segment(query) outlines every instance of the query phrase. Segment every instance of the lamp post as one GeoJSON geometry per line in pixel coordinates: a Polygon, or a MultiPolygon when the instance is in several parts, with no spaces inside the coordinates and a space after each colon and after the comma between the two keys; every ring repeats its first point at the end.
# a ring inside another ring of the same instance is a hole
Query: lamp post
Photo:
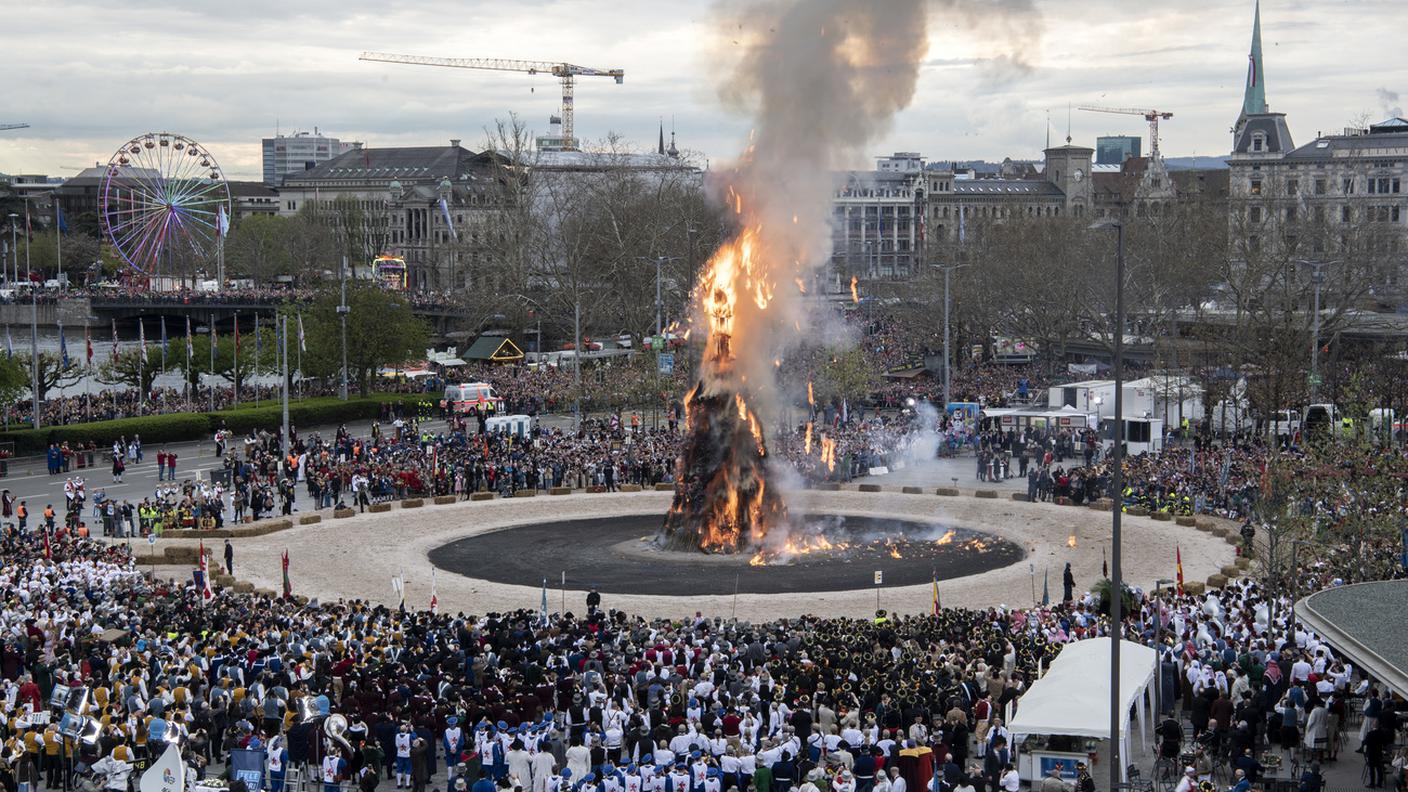
{"type": "MultiPolygon", "coordinates": [[[[661,282],[662,264],[667,261],[677,261],[680,257],[668,256],[657,256],[652,258],[638,257],[642,261],[653,261],[655,265],[655,298],[656,318],[655,335],[656,341],[651,347],[663,347],[662,335],[663,331],[662,297],[661,282]]],[[[656,394],[652,400],[652,426],[658,430],[659,422],[658,398],[659,394],[659,349],[657,348],[654,377],[656,394]]]]}
{"type": "Polygon", "coordinates": [[[1125,260],[1123,223],[1116,220],[1105,220],[1089,226],[1097,231],[1112,228],[1116,231],[1115,322],[1113,357],[1114,395],[1114,438],[1112,454],[1112,519],[1110,599],[1110,738],[1111,742],[1110,789],[1116,789],[1122,781],[1123,760],[1121,754],[1120,729],[1124,716],[1120,687],[1120,670],[1122,631],[1122,605],[1121,530],[1123,479],[1123,384],[1124,280],[1125,260]]]}
{"type": "MultiPolygon", "coordinates": [[[[26,250],[26,277],[31,295],[31,364],[33,428],[37,429],[41,428],[40,398],[39,391],[39,362],[37,346],[37,290],[34,284],[30,262],[30,252],[32,236],[29,226],[29,217],[28,196],[25,196],[25,210],[27,239],[26,250]]],[[[62,365],[61,360],[58,365],[62,365]]]]}
{"type": "Polygon", "coordinates": [[[1156,630],[1156,636],[1155,645],[1157,649],[1156,660],[1155,689],[1155,712],[1162,716],[1163,698],[1162,669],[1162,656],[1164,648],[1162,642],[1162,630],[1163,626],[1162,611],[1162,597],[1161,593],[1166,586],[1172,587],[1175,580],[1162,578],[1155,581],[1155,610],[1154,615],[1156,630]]]}
{"type": "Polygon", "coordinates": [[[339,274],[340,284],[340,302],[336,309],[340,322],[341,346],[341,364],[339,394],[342,401],[348,400],[347,330],[347,316],[350,310],[346,303],[346,284],[347,256],[342,256],[339,274]]]}
{"type": "Polygon", "coordinates": [[[1311,281],[1313,286],[1312,324],[1311,335],[1309,389],[1312,404],[1318,396],[1320,380],[1318,372],[1318,365],[1320,326],[1320,310],[1321,290],[1324,280],[1322,270],[1324,266],[1340,263],[1336,261],[1315,261],[1299,259],[1292,262],[1298,265],[1309,265],[1312,269],[1311,281]]]}
{"type": "Polygon", "coordinates": [[[952,364],[950,323],[951,305],[951,276],[953,271],[967,267],[969,264],[952,264],[946,265],[934,264],[933,266],[942,271],[944,276],[943,347],[944,362],[943,367],[943,413],[947,415],[947,406],[951,400],[951,368],[952,364]]]}

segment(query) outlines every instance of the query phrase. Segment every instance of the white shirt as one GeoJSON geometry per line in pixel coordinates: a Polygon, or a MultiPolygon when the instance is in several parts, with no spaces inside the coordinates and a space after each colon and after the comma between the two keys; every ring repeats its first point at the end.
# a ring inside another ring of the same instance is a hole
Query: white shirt
{"type": "Polygon", "coordinates": [[[1017,792],[1020,788],[1020,777],[1015,769],[1007,771],[1001,778],[1000,783],[1001,788],[1007,792],[1017,792]]]}

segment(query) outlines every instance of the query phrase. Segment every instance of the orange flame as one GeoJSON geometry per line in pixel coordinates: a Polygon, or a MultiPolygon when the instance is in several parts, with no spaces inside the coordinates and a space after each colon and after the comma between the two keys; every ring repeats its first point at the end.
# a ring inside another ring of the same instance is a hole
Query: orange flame
{"type": "Polygon", "coordinates": [[[954,529],[950,529],[934,542],[938,545],[946,545],[952,543],[954,540],[956,533],[954,529]]]}
{"type": "Polygon", "coordinates": [[[828,471],[834,471],[835,467],[835,441],[824,434],[820,437],[821,451],[820,457],[822,462],[827,465],[828,471]]]}
{"type": "Polygon", "coordinates": [[[808,421],[806,427],[804,445],[804,453],[810,456],[812,444],[813,422],[808,421]]]}
{"type": "Polygon", "coordinates": [[[902,559],[903,557],[899,550],[898,546],[892,543],[888,548],[888,552],[891,557],[897,559],[902,559]]]}
{"type": "Polygon", "coordinates": [[[1075,534],[1071,534],[1068,538],[1066,544],[1068,548],[1073,548],[1077,547],[1077,538],[1075,534]]]}
{"type": "Polygon", "coordinates": [[[807,386],[807,392],[808,402],[810,406],[814,406],[815,404],[813,385],[812,381],[809,380],[807,386]]]}
{"type": "Polygon", "coordinates": [[[856,276],[852,276],[850,283],[850,289],[853,301],[853,303],[858,304],[859,302],[858,287],[858,279],[856,276]]]}

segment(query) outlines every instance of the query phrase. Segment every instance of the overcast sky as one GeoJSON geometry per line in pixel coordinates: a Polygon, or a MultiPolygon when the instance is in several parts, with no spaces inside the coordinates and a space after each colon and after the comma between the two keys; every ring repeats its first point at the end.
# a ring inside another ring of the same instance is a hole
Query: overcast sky
{"type": "MultiPolygon", "coordinates": [[[[372,145],[438,145],[456,137],[479,149],[493,120],[516,112],[540,132],[560,102],[556,83],[551,77],[357,62],[362,49],[446,56],[564,60],[587,66],[625,68],[625,84],[585,77],[577,87],[577,134],[590,141],[615,131],[640,148],[653,147],[659,119],[676,128],[680,145],[718,163],[736,154],[748,132],[748,120],[727,112],[717,98],[731,40],[707,2],[692,0],[247,0],[7,0],[0,9],[5,55],[0,122],[29,122],[31,129],[0,133],[0,172],[68,175],[109,157],[124,140],[148,131],[176,131],[205,143],[233,178],[260,178],[260,137],[317,127],[327,134],[372,145]]],[[[913,149],[931,159],[1038,158],[1050,116],[1053,142],[1065,137],[1069,103],[1153,107],[1176,114],[1161,128],[1165,155],[1223,155],[1241,101],[1252,18],[1252,0],[1032,0],[1036,11],[1013,23],[977,25],[937,8],[930,28],[930,47],[914,102],[868,156],[913,149]]],[[[1408,105],[1408,62],[1400,47],[1408,16],[1406,0],[1266,0],[1262,8],[1267,95],[1271,110],[1285,112],[1298,144],[1365,116],[1374,122],[1408,105]]],[[[1070,129],[1075,142],[1091,146],[1098,134],[1146,134],[1141,118],[1071,112],[1070,129]]],[[[1004,0],[972,0],[979,9],[1004,0]]]]}

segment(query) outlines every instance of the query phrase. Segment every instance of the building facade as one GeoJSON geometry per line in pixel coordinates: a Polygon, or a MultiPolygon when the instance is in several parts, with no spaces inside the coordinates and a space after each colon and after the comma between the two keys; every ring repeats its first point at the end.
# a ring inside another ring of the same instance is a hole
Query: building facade
{"type": "Polygon", "coordinates": [[[322,136],[315,127],[313,133],[297,132],[292,135],[280,135],[262,139],[262,161],[263,183],[272,187],[279,187],[287,176],[302,173],[360,146],[357,142],[343,142],[338,139],[322,136]]]}
{"type": "Polygon", "coordinates": [[[832,235],[833,240],[831,288],[837,288],[851,276],[869,280],[906,278],[914,275],[921,263],[924,237],[925,163],[919,153],[901,152],[891,156],[878,158],[875,171],[852,171],[838,174],[838,183],[833,199],[832,235]]]}
{"type": "Polygon", "coordinates": [[[1363,129],[1345,129],[1341,134],[1318,134],[1313,141],[1296,147],[1285,114],[1272,112],[1267,104],[1258,7],[1254,21],[1249,67],[1242,108],[1233,131],[1233,146],[1229,158],[1229,255],[1235,262],[1256,255],[1271,255],[1332,265],[1348,256],[1371,261],[1375,271],[1374,292],[1382,304],[1400,305],[1408,295],[1408,179],[1408,119],[1391,118],[1363,129]]]}
{"type": "Polygon", "coordinates": [[[1121,135],[1117,136],[1101,136],[1096,138],[1096,165],[1122,165],[1127,159],[1141,157],[1141,151],[1142,139],[1137,136],[1121,135]]]}

